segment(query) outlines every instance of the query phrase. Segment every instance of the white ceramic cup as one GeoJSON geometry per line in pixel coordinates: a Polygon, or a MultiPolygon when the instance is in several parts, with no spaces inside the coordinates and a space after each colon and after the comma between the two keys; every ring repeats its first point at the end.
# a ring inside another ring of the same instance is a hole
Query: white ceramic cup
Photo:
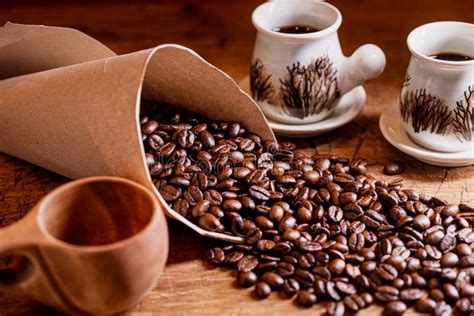
{"type": "Polygon", "coordinates": [[[252,21],[257,30],[257,36],[250,71],[250,81],[252,96],[267,116],[276,121],[288,124],[302,124],[316,122],[322,120],[331,114],[341,96],[365,81],[377,77],[385,67],[385,56],[378,46],[369,44],[361,47],[349,58],[343,56],[337,33],[342,21],[342,16],[338,9],[327,3],[311,0],[295,0],[293,1],[277,1],[264,3],[255,9],[252,15],[252,21]],[[276,32],[274,28],[296,24],[315,27],[321,31],[302,34],[292,34],[276,32]]]}
{"type": "Polygon", "coordinates": [[[474,24],[459,22],[436,22],[423,25],[413,30],[408,36],[407,43],[411,56],[400,98],[400,111],[404,127],[409,136],[417,143],[429,149],[446,152],[454,152],[467,150],[473,147],[474,109],[474,60],[457,62],[436,59],[431,56],[441,53],[454,53],[474,58],[474,24]]]}

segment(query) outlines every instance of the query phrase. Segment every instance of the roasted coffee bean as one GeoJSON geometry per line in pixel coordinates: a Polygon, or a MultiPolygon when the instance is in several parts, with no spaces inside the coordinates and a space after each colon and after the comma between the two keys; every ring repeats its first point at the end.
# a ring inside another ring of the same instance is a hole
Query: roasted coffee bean
{"type": "Polygon", "coordinates": [[[192,217],[197,218],[198,218],[204,214],[208,210],[210,206],[210,202],[207,200],[200,200],[200,201],[196,203],[196,205],[192,208],[191,213],[192,217]]]}
{"type": "Polygon", "coordinates": [[[293,278],[288,278],[290,279],[285,280],[283,285],[282,288],[283,292],[289,297],[291,297],[295,295],[300,289],[300,286],[298,282],[293,278]]]}
{"type": "Polygon", "coordinates": [[[275,273],[271,272],[267,272],[262,275],[262,281],[263,281],[269,285],[270,285],[271,288],[275,290],[279,289],[283,284],[284,283],[284,279],[279,275],[275,273]]]}
{"type": "Polygon", "coordinates": [[[263,282],[258,282],[255,287],[255,291],[254,292],[257,297],[263,299],[268,297],[271,293],[271,288],[267,283],[263,282]]]}
{"type": "Polygon", "coordinates": [[[255,257],[251,255],[244,255],[246,256],[242,257],[237,264],[237,267],[239,271],[248,272],[253,270],[258,264],[258,259],[255,257]]]}
{"type": "Polygon", "coordinates": [[[385,286],[380,286],[376,288],[375,297],[378,299],[383,302],[395,301],[399,299],[399,291],[395,287],[384,285],[385,286]]]}
{"type": "Polygon", "coordinates": [[[388,302],[384,310],[385,315],[390,316],[402,315],[407,309],[407,305],[404,303],[400,301],[390,301],[392,302],[388,302]]]}
{"type": "Polygon", "coordinates": [[[407,288],[409,289],[405,289],[400,292],[400,299],[404,301],[416,301],[420,299],[423,295],[423,291],[419,289],[415,288],[407,288]]]}
{"type": "Polygon", "coordinates": [[[392,281],[396,279],[398,276],[398,271],[392,265],[383,263],[385,264],[378,265],[380,266],[375,270],[380,277],[384,280],[388,281],[392,281]]]}
{"type": "Polygon", "coordinates": [[[238,286],[245,288],[255,285],[257,281],[257,276],[254,272],[248,271],[243,271],[238,274],[237,281],[238,286]]]}
{"type": "Polygon", "coordinates": [[[441,302],[438,302],[434,310],[433,314],[436,316],[450,316],[452,313],[452,309],[450,305],[443,301],[439,301],[441,302]]]}
{"type": "Polygon", "coordinates": [[[404,170],[403,166],[400,165],[395,163],[390,163],[386,165],[383,170],[386,175],[396,175],[401,174],[404,170]]]}
{"type": "Polygon", "coordinates": [[[268,201],[270,197],[270,192],[264,188],[260,186],[253,185],[249,187],[248,192],[251,197],[258,200],[263,201],[268,201]]]}
{"type": "Polygon", "coordinates": [[[141,129],[144,134],[149,135],[155,132],[159,125],[158,122],[154,121],[155,120],[151,120],[145,123],[141,126],[141,129]]]}
{"type": "Polygon", "coordinates": [[[219,227],[221,224],[219,220],[213,215],[209,213],[206,213],[199,217],[198,222],[198,226],[206,230],[211,231],[216,231],[219,227]]]}
{"type": "Polygon", "coordinates": [[[307,291],[299,291],[296,298],[296,303],[297,301],[298,305],[305,307],[311,307],[315,304],[317,300],[316,295],[307,291]]]}
{"type": "Polygon", "coordinates": [[[330,302],[327,306],[327,315],[330,316],[341,316],[345,315],[345,306],[343,302],[330,302]]]}
{"type": "Polygon", "coordinates": [[[435,308],[436,308],[436,301],[433,300],[429,298],[422,298],[416,302],[415,309],[417,311],[421,313],[425,313],[429,314],[433,313],[435,308]]]}
{"type": "Polygon", "coordinates": [[[216,264],[218,264],[223,262],[225,258],[225,254],[223,250],[220,248],[217,247],[209,250],[208,250],[207,254],[207,258],[209,262],[216,264]]]}
{"type": "Polygon", "coordinates": [[[330,262],[328,267],[330,272],[334,275],[338,275],[342,274],[344,270],[346,265],[344,260],[340,259],[341,258],[336,258],[330,262]]]}
{"type": "Polygon", "coordinates": [[[164,187],[160,192],[161,195],[166,202],[172,202],[178,199],[181,195],[181,191],[175,187],[171,185],[165,185],[164,187]]]}
{"type": "Polygon", "coordinates": [[[356,312],[365,307],[365,303],[366,304],[362,297],[361,297],[357,295],[349,295],[351,296],[346,296],[343,301],[346,308],[353,312],[356,312]]]}
{"type": "Polygon", "coordinates": [[[470,299],[467,297],[465,297],[456,302],[455,306],[457,310],[458,311],[462,313],[466,313],[466,314],[470,312],[474,312],[474,299],[470,299]]]}

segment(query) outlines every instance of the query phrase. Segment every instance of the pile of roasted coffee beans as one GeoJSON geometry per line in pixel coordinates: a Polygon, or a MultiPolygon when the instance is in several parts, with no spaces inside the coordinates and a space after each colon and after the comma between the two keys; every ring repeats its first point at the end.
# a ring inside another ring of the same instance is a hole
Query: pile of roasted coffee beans
{"type": "Polygon", "coordinates": [[[412,305],[418,312],[441,315],[474,313],[474,258],[472,251],[474,240],[473,224],[474,210],[465,204],[457,205],[407,189],[402,189],[402,180],[382,181],[367,175],[365,159],[350,160],[334,156],[319,156],[307,157],[297,151],[290,143],[277,144],[262,141],[260,137],[247,131],[237,123],[213,122],[196,115],[162,105],[150,103],[143,106],[141,121],[147,160],[153,181],[165,200],[179,213],[206,230],[233,234],[246,238],[243,244],[221,243],[209,250],[207,255],[209,262],[238,270],[237,284],[245,288],[254,286],[255,295],[260,298],[267,298],[272,291],[280,291],[289,297],[295,296],[298,304],[305,307],[326,301],[328,315],[340,315],[356,312],[376,302],[383,303],[386,315],[399,315],[412,305]]]}

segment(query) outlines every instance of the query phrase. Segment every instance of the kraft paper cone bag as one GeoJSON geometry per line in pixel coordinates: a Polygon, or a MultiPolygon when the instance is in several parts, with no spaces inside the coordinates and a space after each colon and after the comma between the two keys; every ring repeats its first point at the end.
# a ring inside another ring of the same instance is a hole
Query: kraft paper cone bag
{"type": "Polygon", "coordinates": [[[205,61],[193,51],[184,47],[170,44],[119,56],[97,41],[76,30],[64,28],[8,24],[0,29],[0,80],[0,117],[0,151],[22,159],[73,179],[101,175],[121,176],[141,183],[156,193],[167,215],[184,223],[202,235],[234,241],[240,238],[205,231],[188,221],[170,208],[157,191],[150,178],[144,156],[139,121],[139,109],[141,97],[175,104],[203,114],[212,119],[241,122],[247,129],[259,135],[264,139],[276,140],[261,111],[249,96],[242,92],[230,77],[205,61]]]}

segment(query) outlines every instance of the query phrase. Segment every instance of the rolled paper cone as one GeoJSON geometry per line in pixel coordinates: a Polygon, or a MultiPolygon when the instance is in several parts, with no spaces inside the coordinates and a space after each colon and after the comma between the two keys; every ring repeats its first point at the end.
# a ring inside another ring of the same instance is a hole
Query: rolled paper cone
{"type": "MultiPolygon", "coordinates": [[[[23,38],[25,43],[14,39],[15,46],[34,51],[45,52],[45,56],[35,56],[43,64],[36,67],[30,53],[17,52],[17,59],[28,58],[28,66],[16,73],[22,75],[0,80],[0,151],[22,159],[72,179],[102,175],[122,176],[142,184],[155,192],[166,214],[178,220],[202,235],[230,241],[242,241],[242,238],[203,230],[170,208],[161,196],[151,180],[145,160],[139,121],[140,98],[170,103],[200,113],[214,120],[238,121],[250,131],[259,135],[264,139],[276,140],[262,112],[249,96],[244,93],[228,75],[208,63],[193,51],[178,45],[168,44],[145,50],[118,56],[96,41],[75,30],[40,26],[26,26],[10,24],[0,29],[0,36],[12,39],[10,31],[15,32],[17,38],[23,38]],[[56,48],[53,52],[38,46],[49,45],[56,48]],[[46,62],[48,58],[59,58],[54,62],[46,62]],[[68,43],[63,52],[55,50],[63,50],[61,43],[68,43]],[[58,68],[48,68],[52,65],[62,65],[58,68]],[[93,50],[90,56],[87,49],[93,50]]],[[[20,64],[11,53],[3,54],[4,49],[9,49],[8,41],[0,39],[0,69],[6,62],[20,64]]],[[[14,68],[4,74],[15,74],[14,68]]]]}

